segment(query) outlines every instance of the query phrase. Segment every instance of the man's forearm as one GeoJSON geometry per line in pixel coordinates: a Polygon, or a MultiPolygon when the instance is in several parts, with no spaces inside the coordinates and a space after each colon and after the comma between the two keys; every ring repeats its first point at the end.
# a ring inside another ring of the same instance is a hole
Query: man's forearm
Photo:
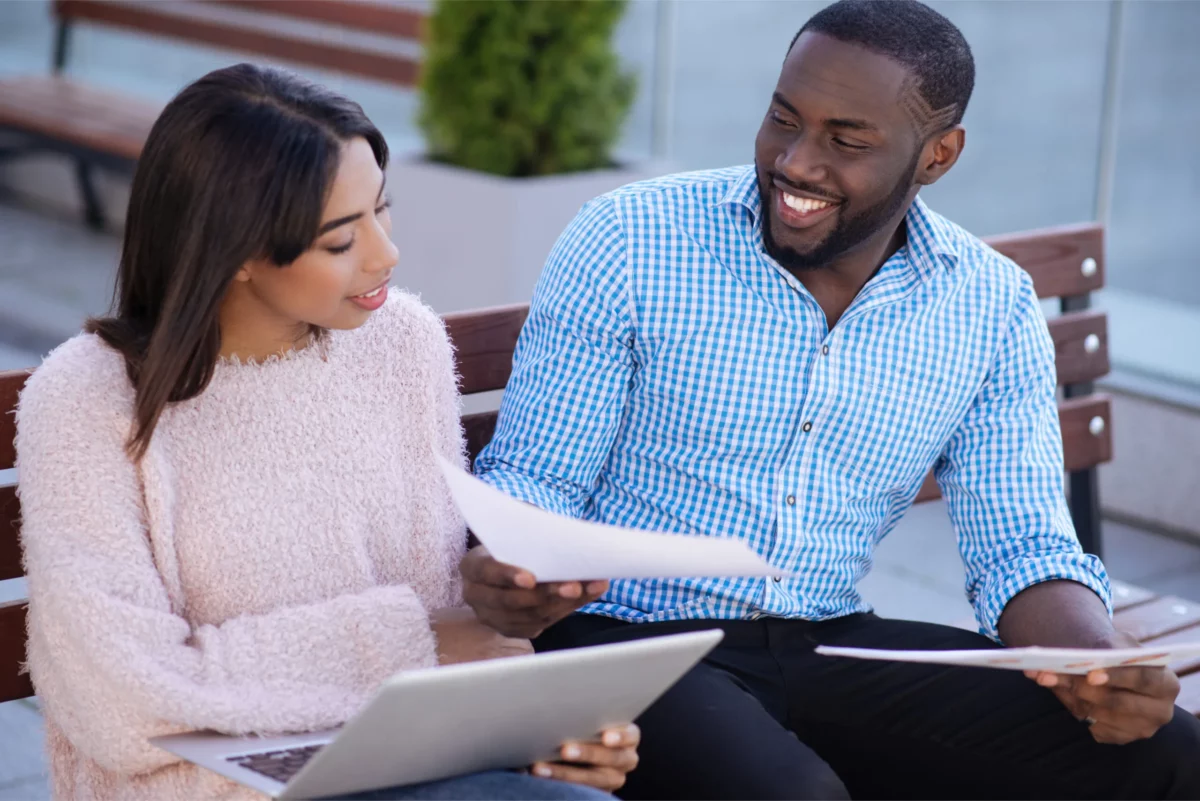
{"type": "Polygon", "coordinates": [[[1104,603],[1092,590],[1080,583],[1064,580],[1041,582],[1017,594],[1006,606],[998,622],[998,631],[1005,646],[1016,647],[1037,645],[1044,646],[1108,648],[1134,644],[1129,637],[1115,630],[1104,603]]]}

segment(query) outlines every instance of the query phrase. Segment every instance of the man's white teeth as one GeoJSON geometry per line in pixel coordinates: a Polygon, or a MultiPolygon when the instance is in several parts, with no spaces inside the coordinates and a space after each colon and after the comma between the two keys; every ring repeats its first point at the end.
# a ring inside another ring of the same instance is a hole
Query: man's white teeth
{"type": "Polygon", "coordinates": [[[376,289],[368,293],[356,297],[367,299],[377,296],[384,288],[384,286],[381,286],[376,289]]]}
{"type": "Polygon", "coordinates": [[[816,211],[831,206],[830,202],[798,197],[791,195],[787,193],[783,193],[783,198],[786,205],[795,210],[804,213],[816,211]]]}

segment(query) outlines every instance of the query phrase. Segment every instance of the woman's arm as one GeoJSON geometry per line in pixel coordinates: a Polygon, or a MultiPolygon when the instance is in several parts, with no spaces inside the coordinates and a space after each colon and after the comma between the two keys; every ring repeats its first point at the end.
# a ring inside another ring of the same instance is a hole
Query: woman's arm
{"type": "Polygon", "coordinates": [[[22,396],[17,415],[22,530],[29,589],[29,668],[48,712],[76,747],[107,769],[125,773],[150,771],[176,759],[146,743],[148,737],[175,731],[208,728],[231,733],[317,730],[339,724],[359,708],[383,679],[400,668],[436,665],[436,643],[425,609],[410,587],[391,586],[194,629],[173,608],[156,565],[144,521],[143,497],[136,471],[123,449],[129,429],[128,391],[75,364],[47,365],[32,376],[22,396]]]}

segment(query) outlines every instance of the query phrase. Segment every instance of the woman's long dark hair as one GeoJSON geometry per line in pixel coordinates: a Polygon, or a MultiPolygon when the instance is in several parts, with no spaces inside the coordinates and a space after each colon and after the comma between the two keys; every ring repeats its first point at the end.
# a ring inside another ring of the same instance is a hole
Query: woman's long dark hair
{"type": "Polygon", "coordinates": [[[357,103],[286,71],[243,63],[208,74],[186,88],[170,102],[154,124],[138,162],[132,185],[112,316],[88,320],[86,327],[123,355],[136,394],[134,425],[128,445],[131,458],[142,458],[166,404],[196,397],[211,380],[220,350],[219,311],[221,301],[239,269],[248,260],[262,257],[283,268],[310,247],[319,229],[324,204],[338,168],[342,143],[359,136],[367,139],[381,168],[387,167],[387,143],[357,103]]]}

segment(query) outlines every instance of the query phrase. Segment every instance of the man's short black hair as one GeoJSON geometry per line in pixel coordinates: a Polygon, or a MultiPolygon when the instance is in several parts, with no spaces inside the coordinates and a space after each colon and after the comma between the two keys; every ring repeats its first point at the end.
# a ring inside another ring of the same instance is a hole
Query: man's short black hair
{"type": "Polygon", "coordinates": [[[961,121],[974,87],[975,66],[970,47],[959,29],[945,17],[917,0],[839,0],[816,14],[803,26],[792,41],[792,47],[800,35],[806,32],[818,33],[841,41],[858,45],[903,64],[915,77],[920,94],[933,112],[954,107],[953,114],[948,113],[945,129],[961,121]]]}

